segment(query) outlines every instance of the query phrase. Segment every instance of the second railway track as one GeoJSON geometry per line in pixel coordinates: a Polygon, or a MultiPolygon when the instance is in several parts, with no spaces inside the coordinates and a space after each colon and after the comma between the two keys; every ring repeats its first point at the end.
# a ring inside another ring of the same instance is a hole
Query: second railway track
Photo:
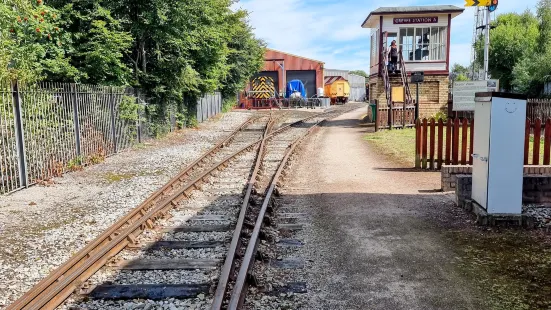
{"type": "Polygon", "coordinates": [[[59,305],[63,309],[236,309],[241,306],[247,288],[245,280],[254,261],[261,227],[272,195],[276,190],[277,181],[290,155],[300,139],[322,120],[336,116],[344,111],[334,111],[313,115],[307,118],[278,126],[278,119],[267,113],[248,121],[183,171],[134,210],[124,217],[6,309],[56,309],[59,305]]]}

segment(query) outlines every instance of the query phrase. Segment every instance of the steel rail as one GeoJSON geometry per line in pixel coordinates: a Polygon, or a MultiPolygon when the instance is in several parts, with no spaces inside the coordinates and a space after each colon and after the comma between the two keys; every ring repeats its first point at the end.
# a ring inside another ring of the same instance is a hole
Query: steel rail
{"type": "MultiPolygon", "coordinates": [[[[241,243],[241,233],[249,203],[250,197],[254,184],[256,183],[254,179],[248,185],[247,191],[241,207],[240,213],[232,239],[231,244],[226,256],[225,262],[222,269],[211,307],[211,310],[221,310],[225,299],[231,273],[234,271],[236,261],[235,256],[237,249],[241,243]]],[[[274,135],[283,130],[284,130],[295,124],[297,124],[325,114],[326,115],[336,111],[327,111],[326,113],[311,116],[289,125],[285,126],[273,133],[274,135]]],[[[257,169],[259,169],[261,162],[261,157],[257,157],[257,162],[253,176],[256,176],[257,169]]],[[[264,145],[260,147],[263,149],[264,145]]],[[[319,125],[317,124],[313,126],[319,125]]]]}
{"type": "Polygon", "coordinates": [[[43,291],[57,281],[61,277],[72,269],[82,263],[82,260],[90,256],[91,252],[106,242],[110,242],[114,235],[122,228],[134,220],[136,216],[143,217],[143,210],[149,208],[152,204],[156,204],[161,196],[166,195],[167,190],[171,189],[177,182],[183,182],[185,177],[193,170],[206,160],[206,158],[212,155],[219,149],[223,147],[234,138],[241,131],[249,125],[263,117],[251,118],[242,123],[238,128],[233,131],[225,138],[210,149],[203,155],[189,165],[161,188],[153,193],[143,202],[110,227],[110,228],[95,239],[70,258],[68,261],[51,273],[13,303],[6,308],[6,310],[22,309],[30,303],[43,291]]]}
{"type": "MultiPolygon", "coordinates": [[[[228,161],[261,142],[264,138],[253,142],[222,160],[216,165],[195,179],[184,188],[180,189],[160,204],[151,206],[149,204],[158,202],[159,197],[175,182],[182,182],[181,178],[188,175],[192,168],[201,164],[210,153],[203,155],[162,188],[151,195],[146,201],[136,208],[73,256],[70,260],[61,266],[8,307],[6,310],[33,309],[54,309],[70,296],[74,290],[102,267],[111,258],[132,242],[146,227],[153,228],[153,220],[160,214],[165,214],[181,200],[180,195],[188,196],[187,191],[197,189],[213,171],[227,166],[228,161]]],[[[266,137],[272,137],[296,124],[320,115],[313,115],[282,127],[270,133],[266,137]]],[[[211,151],[220,148],[233,138],[233,133],[229,137],[215,146],[211,151]]],[[[235,132],[241,131],[252,119],[244,123],[235,132]]]]}
{"type": "Polygon", "coordinates": [[[144,230],[147,225],[150,229],[154,226],[151,220],[156,218],[160,215],[164,215],[171,208],[177,205],[179,201],[183,199],[182,196],[188,196],[188,190],[198,189],[214,171],[227,166],[228,162],[235,157],[255,146],[257,143],[253,142],[221,160],[218,164],[212,167],[197,177],[185,187],[173,194],[161,204],[157,205],[150,209],[138,219],[133,222],[126,228],[124,232],[114,237],[112,241],[93,252],[88,254],[88,258],[83,263],[77,267],[69,274],[62,276],[54,285],[50,286],[41,292],[39,296],[23,309],[54,309],[64,301],[78,286],[101,268],[112,257],[122,250],[144,230]]]}
{"type": "MultiPolygon", "coordinates": [[[[231,243],[228,251],[225,260],[219,279],[211,307],[211,310],[218,310],[222,309],[226,294],[231,273],[234,271],[235,265],[235,255],[241,243],[241,234],[246,215],[247,210],[254,185],[256,182],[256,176],[261,164],[263,153],[262,156],[258,156],[252,176],[249,181],[246,193],[240,211],[236,227],[233,234],[231,243]]],[[[263,152],[265,147],[265,142],[276,134],[291,127],[292,126],[319,116],[321,115],[315,115],[305,118],[281,128],[268,135],[261,143],[262,143],[258,152],[263,152]]],[[[331,113],[329,111],[323,114],[331,113]]]]}
{"type": "Polygon", "coordinates": [[[224,299],[230,277],[230,275],[234,269],[234,258],[241,241],[240,237],[245,219],[247,210],[258,172],[260,170],[260,166],[265,153],[265,144],[268,138],[274,135],[268,136],[269,131],[266,131],[259,148],[255,162],[254,169],[248,181],[247,188],[240,211],[236,225],[234,230],[229,249],[226,255],[225,261],[220,274],[211,309],[221,309],[224,299]]]}
{"type": "Polygon", "coordinates": [[[269,188],[267,190],[252,233],[238,274],[236,280],[227,309],[232,310],[240,309],[243,305],[247,289],[247,276],[252,268],[254,263],[254,259],[257,250],[260,231],[264,222],[265,214],[276,186],[281,174],[287,163],[291,155],[300,142],[314,130],[317,126],[325,121],[325,119],[323,119],[307,130],[307,132],[292,143],[289,147],[280,163],[276,172],[272,178],[269,188]]]}

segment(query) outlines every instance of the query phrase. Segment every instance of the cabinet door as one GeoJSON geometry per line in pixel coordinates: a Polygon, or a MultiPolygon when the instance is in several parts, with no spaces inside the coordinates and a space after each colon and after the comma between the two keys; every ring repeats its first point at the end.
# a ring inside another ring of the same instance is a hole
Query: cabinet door
{"type": "Polygon", "coordinates": [[[492,116],[490,140],[490,153],[488,183],[488,202],[487,209],[488,213],[520,214],[522,210],[523,166],[524,156],[524,139],[526,119],[526,101],[522,100],[494,97],[492,100],[492,116]]]}
{"type": "Polygon", "coordinates": [[[488,181],[488,161],[490,150],[490,138],[491,116],[491,102],[477,102],[475,108],[475,132],[473,144],[473,157],[472,192],[472,199],[479,204],[482,208],[487,209],[488,181]]]}

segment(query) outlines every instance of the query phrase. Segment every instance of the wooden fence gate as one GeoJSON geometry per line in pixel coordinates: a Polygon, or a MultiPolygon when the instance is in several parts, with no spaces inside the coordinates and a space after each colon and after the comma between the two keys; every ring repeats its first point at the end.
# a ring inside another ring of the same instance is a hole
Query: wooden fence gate
{"type": "Polygon", "coordinates": [[[405,103],[392,103],[392,108],[387,104],[380,104],[377,100],[376,107],[376,111],[377,113],[375,125],[375,130],[386,129],[402,128],[413,127],[415,126],[415,105],[412,104],[408,105],[405,103]]]}

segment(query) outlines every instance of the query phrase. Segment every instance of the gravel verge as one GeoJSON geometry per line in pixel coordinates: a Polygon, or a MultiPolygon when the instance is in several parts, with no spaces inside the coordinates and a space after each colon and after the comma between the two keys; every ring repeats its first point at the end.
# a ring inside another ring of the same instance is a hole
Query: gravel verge
{"type": "Polygon", "coordinates": [[[198,130],[185,130],[171,134],[165,138],[148,142],[140,146],[108,158],[103,163],[54,179],[54,184],[48,187],[36,186],[2,197],[0,204],[0,310],[12,302],[116,221],[120,217],[133,208],[168,181],[184,167],[200,156],[217,142],[245,121],[253,113],[246,111],[238,111],[228,113],[200,125],[198,130]]]}

